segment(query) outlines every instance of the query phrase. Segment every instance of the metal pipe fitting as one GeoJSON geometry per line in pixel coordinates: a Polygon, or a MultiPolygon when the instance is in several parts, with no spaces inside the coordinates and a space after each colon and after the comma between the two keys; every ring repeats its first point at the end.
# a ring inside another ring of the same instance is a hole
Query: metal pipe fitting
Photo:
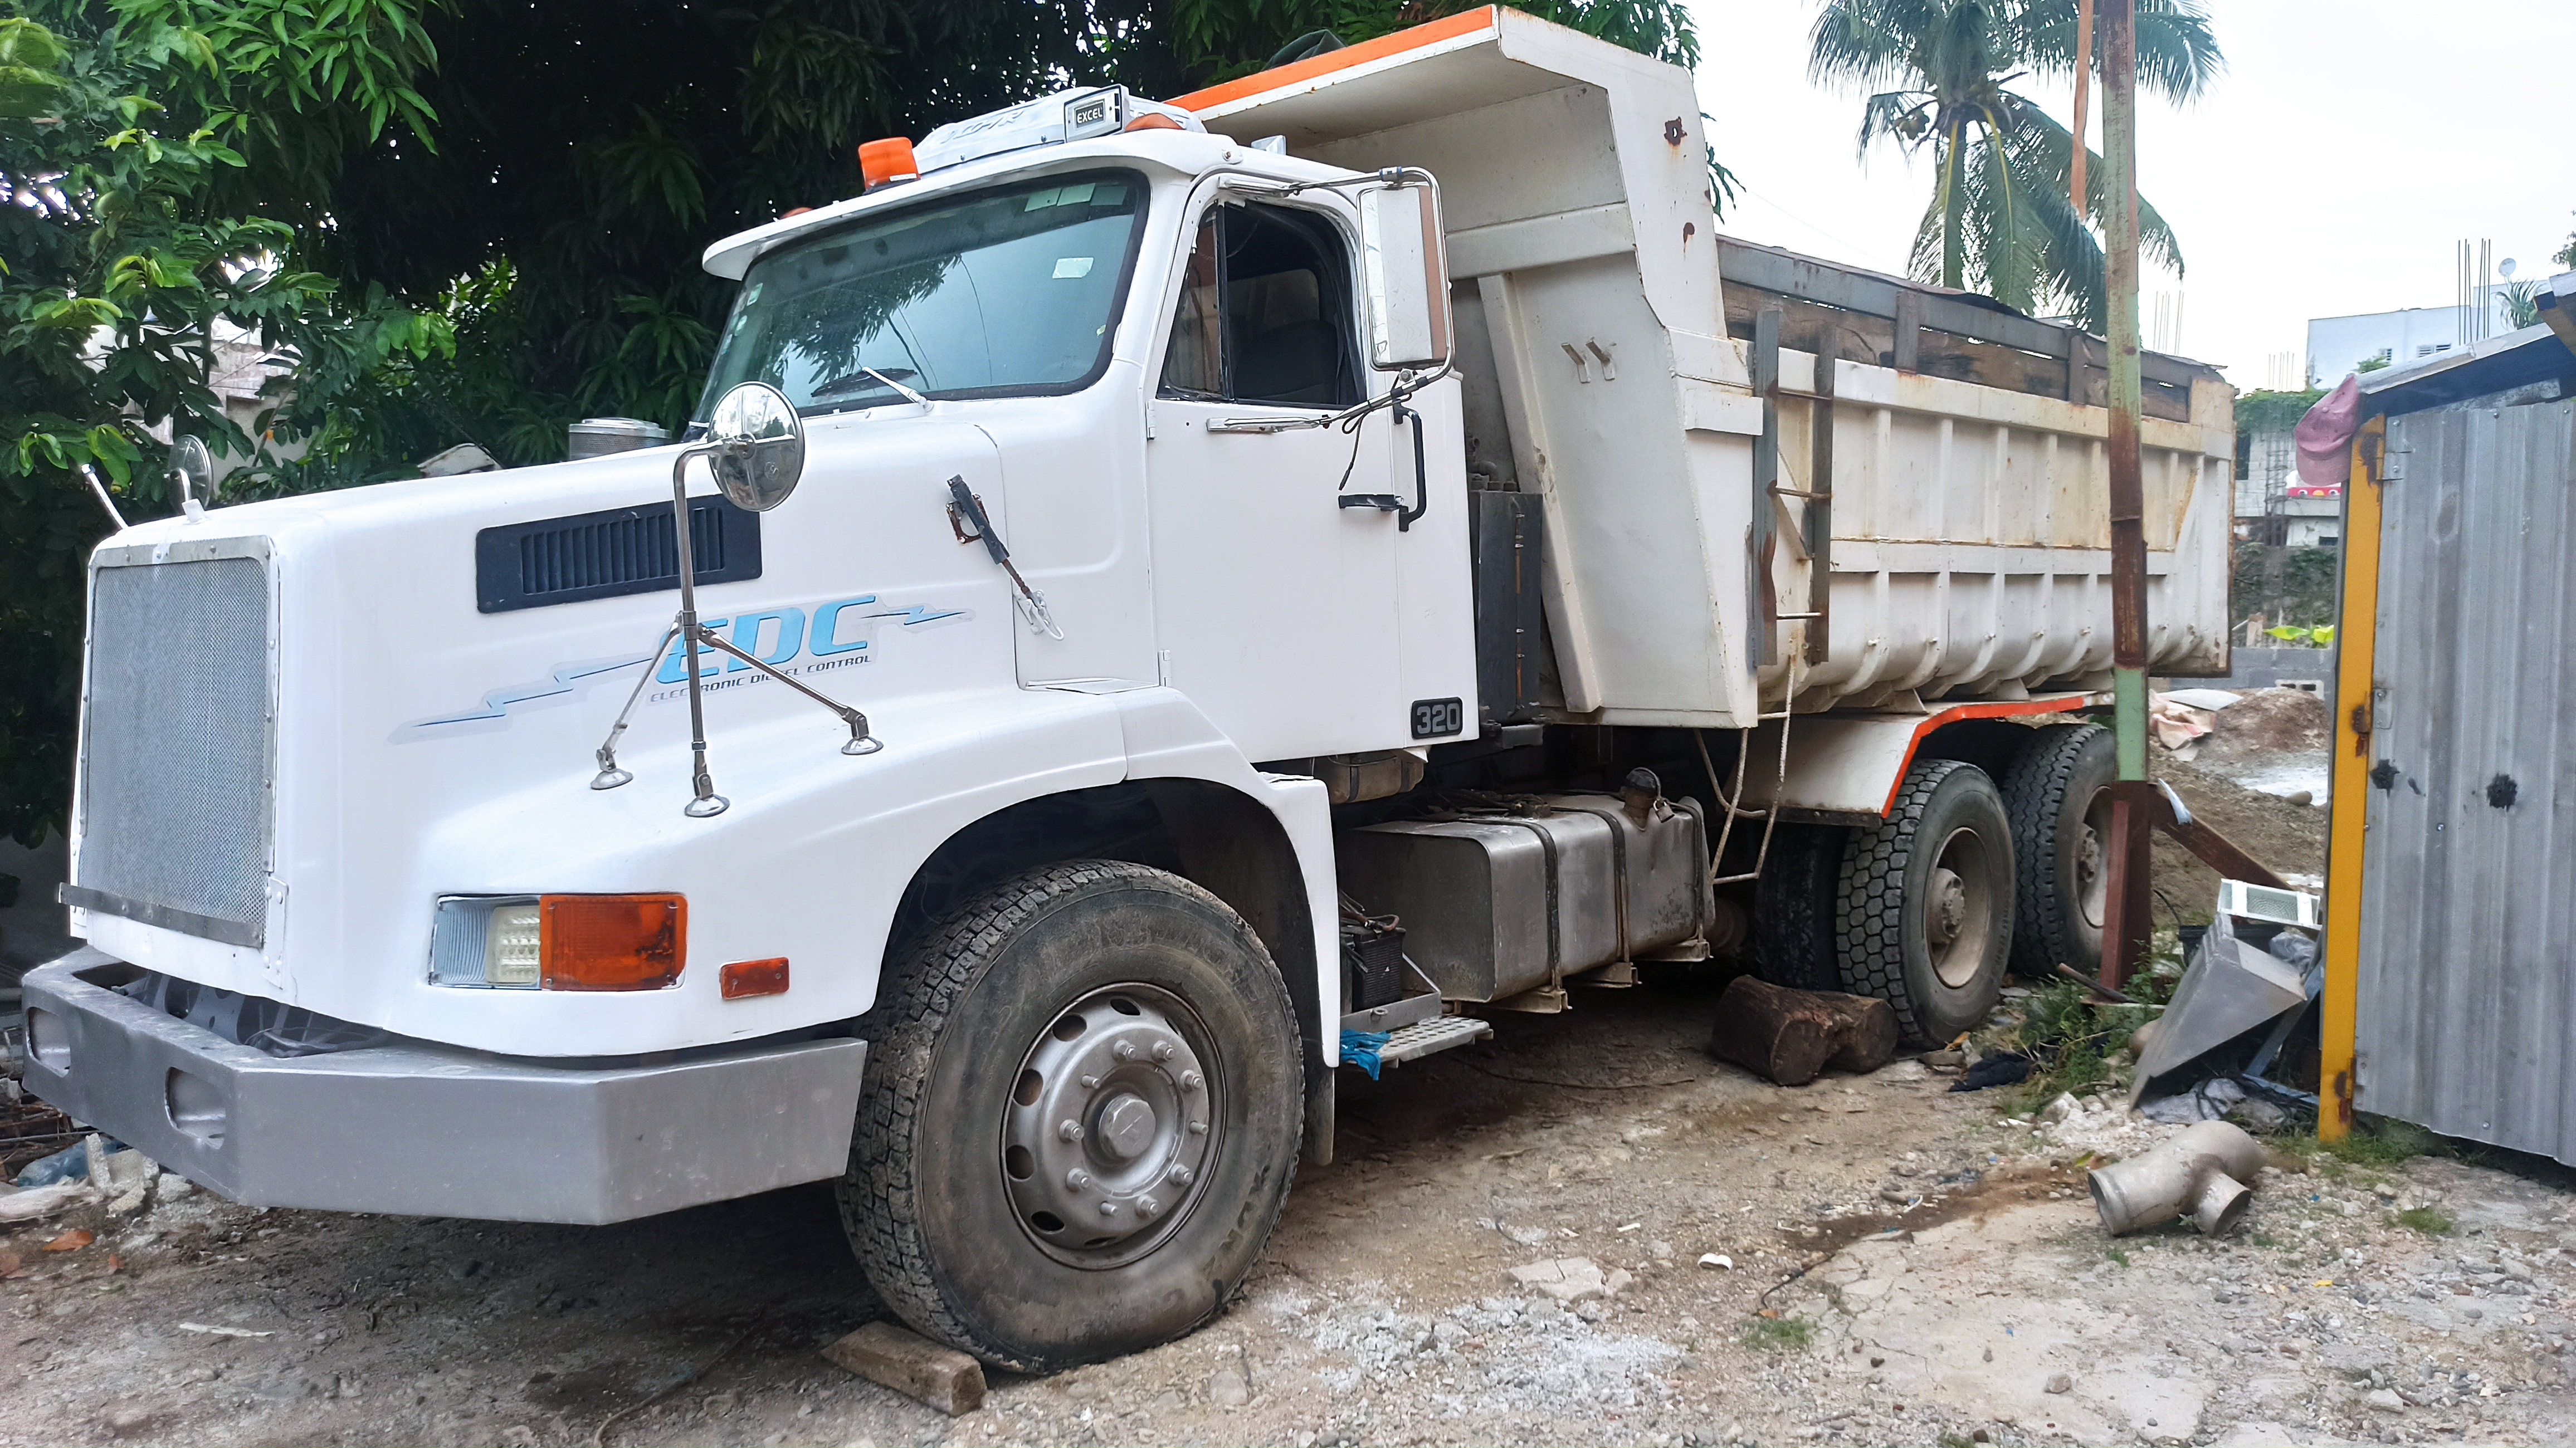
{"type": "Polygon", "coordinates": [[[2195,1123],[2144,1155],[2090,1171],[2088,1184],[2105,1229],[2114,1237],[2188,1216],[2204,1234],[2217,1236],[2231,1229],[2250,1203],[2250,1183],[2266,1160],[2263,1148],[2250,1135],[2228,1122],[2195,1123]]]}

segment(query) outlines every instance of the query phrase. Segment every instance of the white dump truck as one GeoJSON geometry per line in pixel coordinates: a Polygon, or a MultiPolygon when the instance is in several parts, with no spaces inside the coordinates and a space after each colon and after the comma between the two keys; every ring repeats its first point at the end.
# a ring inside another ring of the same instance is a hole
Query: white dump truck
{"type": "MultiPolygon", "coordinates": [[[[2087,966],[2099,947],[2099,813],[2110,646],[2101,343],[1973,298],[1720,238],[1689,75],[1510,10],[1478,10],[1165,103],[1110,89],[1067,93],[868,151],[868,191],[717,242],[705,265],[741,284],[696,424],[680,440],[566,462],[207,509],[122,529],[93,554],[72,876],[62,895],[84,948],[27,976],[31,1090],[182,1173],[246,1203],[596,1224],[829,1179],[873,1284],[912,1327],[1000,1364],[1037,1371],[1136,1349],[1206,1322],[1257,1262],[1301,1160],[1330,1160],[1337,1066],[1398,1063],[1486,1036],[1493,1011],[1561,1011],[1653,962],[1882,995],[1916,1039],[1944,1040],[1989,1008],[2009,967],[2087,966]]],[[[2154,669],[2187,676],[2225,669],[2231,393],[2208,368],[2150,355],[2144,444],[2154,669]]]]}

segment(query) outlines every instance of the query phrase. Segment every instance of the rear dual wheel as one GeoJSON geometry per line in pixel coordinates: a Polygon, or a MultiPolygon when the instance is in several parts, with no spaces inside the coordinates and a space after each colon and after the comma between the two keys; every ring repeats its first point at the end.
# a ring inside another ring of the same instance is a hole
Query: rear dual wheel
{"type": "Polygon", "coordinates": [[[1289,1192],[1302,1132],[1303,1064],[1293,1006],[1265,948],[1237,913],[1196,885],[1163,871],[1112,860],[1042,867],[1002,882],[934,927],[891,962],[868,1033],[867,1077],[850,1169],[839,1188],[844,1227],[877,1292],[914,1329],[1004,1367],[1040,1373],[1138,1350],[1186,1333],[1215,1315],[1258,1260],[1289,1192]]]}
{"type": "Polygon", "coordinates": [[[2108,852],[2112,838],[2112,786],[2118,770],[2114,734],[2095,724],[2044,728],[2014,759],[2002,782],[2002,794],[2013,829],[2017,883],[2012,970],[2027,979],[2049,979],[2060,962],[2089,978],[2099,974],[2108,892],[2108,852]]]}
{"type": "Polygon", "coordinates": [[[1925,760],[1911,767],[1886,818],[1851,835],[1841,855],[1834,947],[1845,989],[1888,1000],[1906,1037],[1918,1043],[1940,1045],[1979,1023],[1998,1001],[2013,939],[2015,884],[2013,832],[2000,795],[1985,772],[1959,760],[1925,760]]]}

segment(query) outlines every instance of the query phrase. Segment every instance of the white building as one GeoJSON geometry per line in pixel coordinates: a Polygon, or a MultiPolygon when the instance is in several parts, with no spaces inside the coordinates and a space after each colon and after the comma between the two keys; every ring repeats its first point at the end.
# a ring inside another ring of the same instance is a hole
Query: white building
{"type": "Polygon", "coordinates": [[[2488,314],[2482,331],[2467,308],[2453,305],[2314,319],[2308,322],[2306,386],[2331,389],[2367,361],[2403,365],[2443,353],[2465,349],[2469,343],[2513,330],[2500,285],[2483,289],[2488,314]]]}

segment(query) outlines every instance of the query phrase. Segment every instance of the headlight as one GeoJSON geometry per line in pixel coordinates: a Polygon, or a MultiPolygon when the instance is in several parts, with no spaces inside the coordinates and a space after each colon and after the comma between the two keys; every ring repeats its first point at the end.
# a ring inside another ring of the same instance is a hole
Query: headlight
{"type": "Polygon", "coordinates": [[[494,986],[535,986],[540,981],[540,910],[536,901],[495,905],[488,914],[482,974],[485,983],[494,986]]]}
{"type": "Polygon", "coordinates": [[[658,990],[677,984],[685,965],[686,901],[676,893],[628,895],[457,896],[437,900],[429,975],[434,984],[453,987],[598,991],[658,990]]]}

